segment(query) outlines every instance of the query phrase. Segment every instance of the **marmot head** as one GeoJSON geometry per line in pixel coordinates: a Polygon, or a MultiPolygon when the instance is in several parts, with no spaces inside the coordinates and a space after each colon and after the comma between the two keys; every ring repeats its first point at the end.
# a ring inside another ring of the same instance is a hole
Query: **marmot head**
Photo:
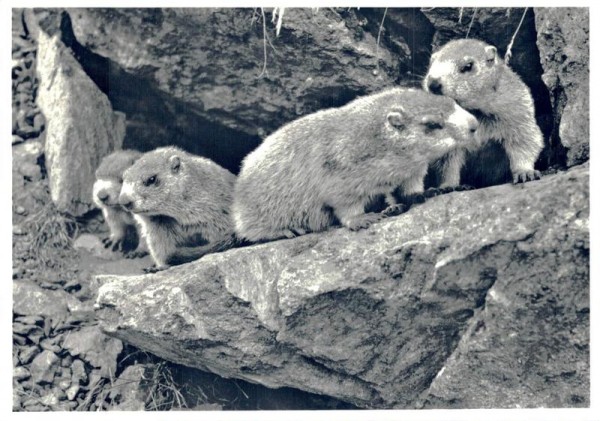
{"type": "Polygon", "coordinates": [[[141,152],[130,150],[118,150],[104,157],[95,172],[96,180],[93,186],[93,200],[96,205],[100,207],[112,207],[119,206],[118,200],[123,180],[123,175],[126,169],[132,166],[135,161],[141,156],[141,152]]]}
{"type": "Polygon", "coordinates": [[[430,161],[439,158],[453,149],[461,145],[469,146],[475,142],[475,132],[478,126],[478,122],[476,118],[458,105],[455,101],[448,97],[430,94],[421,90],[411,89],[398,91],[389,98],[393,101],[387,106],[387,113],[385,119],[383,136],[392,143],[392,148],[402,155],[415,162],[430,161]]]}
{"type": "Polygon", "coordinates": [[[125,171],[123,178],[123,184],[119,198],[119,203],[125,208],[133,213],[145,215],[165,215],[177,218],[185,213],[186,203],[190,202],[189,189],[185,187],[192,168],[186,161],[187,153],[177,147],[163,147],[143,155],[135,164],[125,171]]]}
{"type": "Polygon", "coordinates": [[[498,56],[496,47],[489,45],[482,41],[471,39],[462,39],[449,42],[431,56],[430,65],[428,72],[423,81],[423,89],[437,95],[447,95],[454,99],[463,107],[469,109],[478,109],[478,104],[483,96],[495,92],[503,67],[502,63],[498,56]]]}

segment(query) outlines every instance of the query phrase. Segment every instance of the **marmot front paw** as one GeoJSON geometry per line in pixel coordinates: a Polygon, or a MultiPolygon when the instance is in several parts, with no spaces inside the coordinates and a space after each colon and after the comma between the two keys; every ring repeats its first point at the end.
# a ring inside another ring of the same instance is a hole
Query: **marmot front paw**
{"type": "Polygon", "coordinates": [[[345,225],[351,230],[354,231],[367,228],[376,222],[380,221],[384,216],[379,213],[370,213],[354,217],[348,220],[345,225]]]}
{"type": "Polygon", "coordinates": [[[513,184],[522,183],[539,179],[541,178],[541,174],[540,171],[536,170],[523,170],[525,171],[521,171],[513,173],[513,184]]]}

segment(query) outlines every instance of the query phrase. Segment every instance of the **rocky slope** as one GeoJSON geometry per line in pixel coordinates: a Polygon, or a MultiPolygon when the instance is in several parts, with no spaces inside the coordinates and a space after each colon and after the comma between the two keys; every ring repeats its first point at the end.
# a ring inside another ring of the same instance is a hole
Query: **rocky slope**
{"type": "MultiPolygon", "coordinates": [[[[105,277],[99,312],[107,331],[167,359],[272,387],[289,386],[339,398],[362,407],[444,407],[589,406],[589,270],[588,210],[589,108],[589,13],[585,8],[426,8],[418,9],[324,8],[285,10],[277,36],[277,13],[268,9],[192,9],[37,9],[13,10],[13,251],[14,267],[13,353],[15,410],[140,408],[140,398],[119,386],[113,394],[106,385],[119,381],[111,372],[120,342],[104,336],[89,306],[96,290],[91,274],[132,272],[105,270],[102,252],[82,270],[82,260],[70,247],[70,236],[90,220],[92,174],[101,157],[121,145],[145,151],[169,143],[208,157],[236,172],[243,157],[282,124],[298,117],[389,86],[418,84],[433,50],[449,39],[470,36],[493,43],[503,55],[514,34],[511,66],[531,88],[546,144],[537,169],[576,167],[522,187],[503,186],[440,197],[362,233],[350,234],[342,230],[223,253],[153,276],[105,277]],[[98,349],[113,357],[98,360],[98,349]],[[133,308],[129,296],[146,307],[133,308]],[[64,343],[72,331],[77,343],[64,343]]],[[[137,365],[119,374],[122,383],[138,384],[142,374],[155,378],[153,364],[143,370],[137,365]]],[[[345,407],[341,402],[303,394],[307,408],[345,407]]],[[[293,402],[300,392],[282,388],[272,401],[293,402]]],[[[270,403],[227,408],[278,407],[270,403]]],[[[99,239],[91,235],[90,254],[99,239]]]]}
{"type": "Polygon", "coordinates": [[[506,185],[437,197],[403,215],[381,222],[368,230],[355,233],[342,229],[210,255],[196,262],[153,275],[124,277],[102,276],[97,306],[105,330],[112,335],[175,362],[274,387],[288,386],[335,397],[363,407],[503,407],[586,406],[589,402],[589,309],[588,166],[584,166],[520,186],[506,185]]]}

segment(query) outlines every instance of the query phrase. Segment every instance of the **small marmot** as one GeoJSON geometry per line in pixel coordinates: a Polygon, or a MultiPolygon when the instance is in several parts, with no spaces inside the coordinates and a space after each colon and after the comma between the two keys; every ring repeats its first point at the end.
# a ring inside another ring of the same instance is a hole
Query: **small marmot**
{"type": "Polygon", "coordinates": [[[448,96],[454,99],[460,105],[478,118],[480,125],[477,131],[478,147],[472,149],[458,148],[435,164],[441,173],[440,187],[453,187],[461,184],[461,168],[463,182],[481,187],[507,182],[511,180],[515,183],[528,181],[540,178],[540,172],[534,169],[534,165],[544,145],[542,133],[535,121],[533,100],[529,89],[525,84],[498,56],[496,47],[475,39],[462,39],[449,42],[432,55],[428,72],[423,81],[423,88],[435,94],[448,96]]]}
{"type": "Polygon", "coordinates": [[[230,212],[235,175],[208,159],[190,154],[176,147],[162,147],[145,154],[125,172],[123,185],[119,199],[119,203],[134,214],[135,218],[140,224],[151,255],[156,265],[148,271],[164,270],[170,266],[195,260],[212,251],[213,244],[220,242],[233,234],[233,227],[230,212]]]}
{"type": "Polygon", "coordinates": [[[359,98],[342,107],[319,111],[289,123],[266,138],[261,145],[244,159],[234,192],[233,214],[237,238],[253,242],[283,238],[289,238],[309,232],[321,231],[334,224],[337,218],[342,225],[354,230],[367,227],[381,218],[381,214],[365,213],[365,207],[375,195],[388,194],[399,185],[405,194],[423,193],[423,180],[430,162],[441,157],[462,142],[473,141],[477,120],[449,98],[430,94],[416,89],[394,88],[372,95],[359,98]]]}
{"type": "Polygon", "coordinates": [[[95,172],[96,180],[93,186],[93,201],[102,211],[105,220],[110,230],[110,236],[102,240],[106,248],[111,247],[113,251],[122,251],[126,257],[140,257],[147,254],[145,243],[140,237],[132,214],[121,207],[118,201],[123,181],[123,174],[143,153],[132,150],[118,150],[104,157],[95,172]]]}

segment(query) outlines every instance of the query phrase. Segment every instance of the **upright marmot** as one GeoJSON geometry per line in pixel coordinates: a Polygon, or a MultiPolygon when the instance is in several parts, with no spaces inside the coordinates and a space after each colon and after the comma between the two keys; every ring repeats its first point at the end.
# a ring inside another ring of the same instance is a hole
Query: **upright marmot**
{"type": "Polygon", "coordinates": [[[512,178],[513,182],[526,182],[540,177],[540,172],[534,169],[534,165],[543,147],[543,136],[535,121],[533,100],[529,89],[522,81],[498,56],[496,47],[474,39],[462,39],[449,42],[432,55],[429,70],[423,81],[423,88],[435,94],[448,96],[454,99],[464,108],[478,117],[480,124],[477,134],[479,147],[469,150],[462,148],[457,149],[436,163],[441,172],[441,187],[451,187],[459,185],[461,181],[461,169],[463,169],[463,181],[480,187],[507,182],[512,178]]]}
{"type": "Polygon", "coordinates": [[[96,180],[93,186],[93,201],[102,211],[105,220],[110,230],[110,236],[102,240],[106,248],[111,247],[113,251],[123,251],[127,257],[136,257],[146,254],[145,245],[139,234],[132,214],[121,207],[118,201],[123,181],[123,173],[143,154],[133,150],[119,150],[105,156],[96,170],[96,180]]]}
{"type": "Polygon", "coordinates": [[[477,126],[477,120],[449,98],[429,94],[420,90],[397,88],[357,99],[342,107],[320,111],[287,124],[266,138],[261,145],[244,159],[235,189],[233,213],[237,237],[242,240],[256,241],[290,237],[312,231],[321,231],[333,224],[336,218],[345,226],[353,230],[363,228],[380,219],[382,214],[365,214],[365,207],[375,195],[390,193],[397,186],[401,186],[405,195],[423,192],[423,180],[430,162],[442,156],[463,142],[470,141],[477,126]]]}
{"type": "Polygon", "coordinates": [[[133,213],[135,218],[140,224],[150,252],[156,266],[152,271],[165,269],[170,266],[195,260],[212,250],[213,245],[222,241],[234,232],[229,212],[231,205],[235,176],[209,159],[193,155],[175,147],[164,147],[145,154],[125,172],[123,185],[119,199],[119,203],[133,213]]]}

